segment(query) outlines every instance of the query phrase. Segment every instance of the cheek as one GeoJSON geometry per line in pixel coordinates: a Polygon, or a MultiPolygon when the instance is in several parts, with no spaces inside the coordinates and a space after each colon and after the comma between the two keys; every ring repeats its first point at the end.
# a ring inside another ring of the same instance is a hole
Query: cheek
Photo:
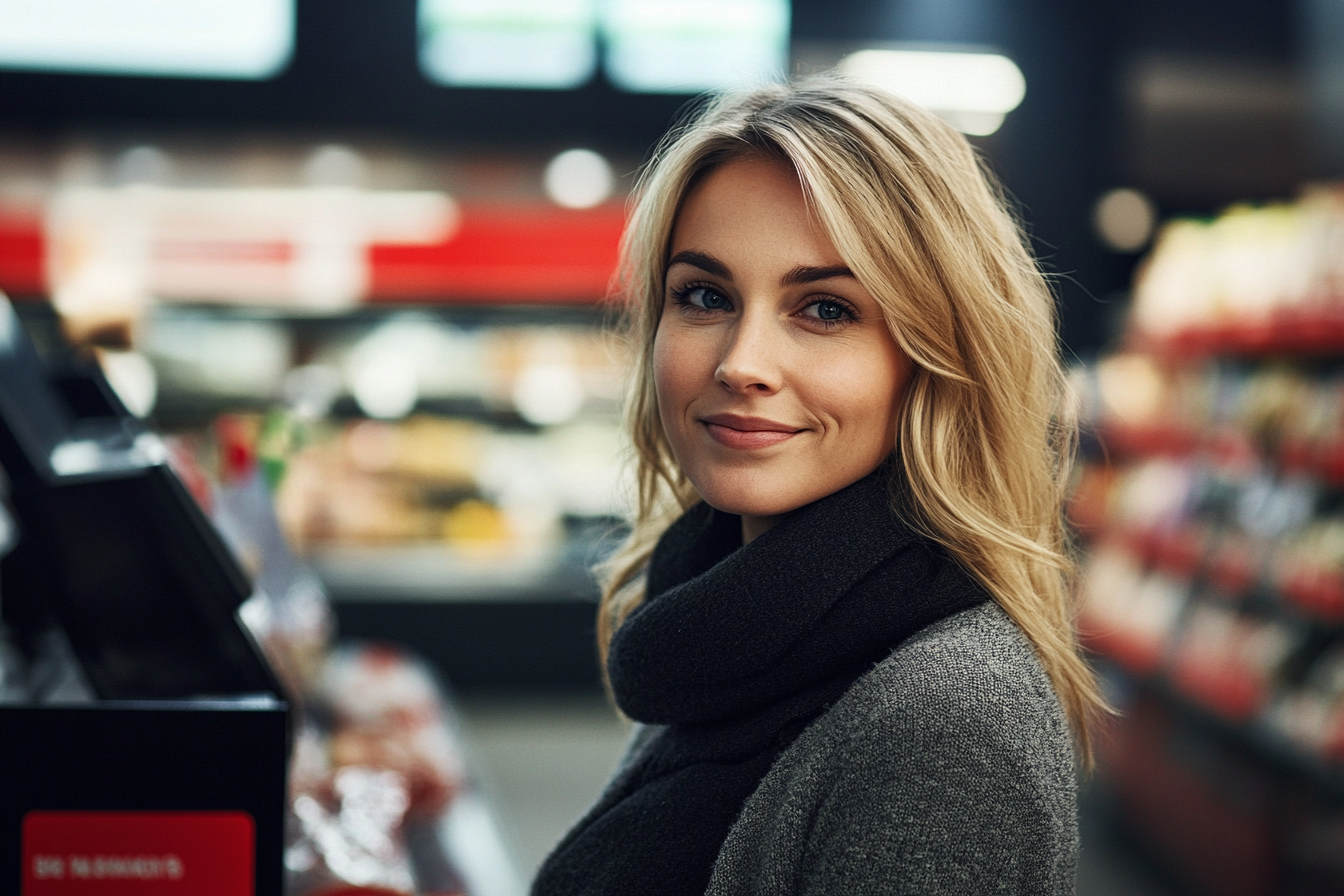
{"type": "Polygon", "coordinates": [[[687,366],[684,362],[684,345],[675,336],[668,333],[666,327],[661,327],[654,341],[652,360],[654,384],[660,418],[664,431],[674,447],[680,443],[678,422],[681,418],[684,405],[688,399],[687,366]]]}
{"type": "Polygon", "coordinates": [[[910,368],[903,354],[892,352],[884,346],[881,350],[852,353],[841,369],[833,369],[830,376],[817,381],[825,383],[829,406],[836,408],[842,432],[847,431],[847,442],[888,453],[894,447],[906,386],[910,376],[910,368]]]}
{"type": "Polygon", "coordinates": [[[666,420],[666,413],[673,401],[673,383],[677,370],[665,328],[661,328],[655,337],[652,356],[653,379],[660,410],[666,420]]]}
{"type": "Polygon", "coordinates": [[[703,351],[698,350],[698,342],[674,326],[665,325],[660,327],[655,339],[652,358],[655,388],[665,425],[679,417],[679,411],[702,390],[703,372],[703,351]]]}
{"type": "Polygon", "coordinates": [[[883,415],[885,451],[890,452],[895,446],[898,436],[898,430],[904,411],[906,394],[914,372],[913,366],[907,355],[895,348],[884,385],[876,399],[877,412],[883,415]]]}

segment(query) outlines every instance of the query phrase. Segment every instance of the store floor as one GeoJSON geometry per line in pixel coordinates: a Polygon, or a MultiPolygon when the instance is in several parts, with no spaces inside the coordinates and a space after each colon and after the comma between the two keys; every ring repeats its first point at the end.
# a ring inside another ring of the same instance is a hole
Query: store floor
{"type": "MultiPolygon", "coordinates": [[[[601,698],[568,696],[549,698],[466,698],[459,702],[468,758],[495,809],[522,878],[528,880],[555,841],[594,798],[621,753],[628,730],[601,698]]],[[[1091,788],[1083,796],[1081,806],[1082,850],[1077,896],[1177,896],[1177,892],[1165,886],[1117,832],[1107,798],[1091,788]]]]}

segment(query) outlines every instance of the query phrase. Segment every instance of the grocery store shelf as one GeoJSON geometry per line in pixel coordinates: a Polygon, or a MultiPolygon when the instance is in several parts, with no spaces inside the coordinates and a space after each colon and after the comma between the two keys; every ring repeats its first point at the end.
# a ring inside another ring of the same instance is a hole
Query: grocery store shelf
{"type": "Polygon", "coordinates": [[[1147,570],[1162,572],[1178,581],[1216,593],[1224,601],[1248,613],[1329,631],[1344,629],[1344,573],[1290,568],[1275,577],[1261,569],[1272,552],[1272,545],[1241,542],[1219,543],[1226,534],[1190,525],[1168,528],[1142,528],[1117,525],[1077,530],[1079,544],[1093,551],[1102,545],[1125,551],[1147,570]]]}
{"type": "Polygon", "coordinates": [[[1259,718],[1246,721],[1233,721],[1185,693],[1165,675],[1160,673],[1140,673],[1118,657],[1107,657],[1106,675],[1122,677],[1160,701],[1184,719],[1197,725],[1223,742],[1252,755],[1267,767],[1310,784],[1318,794],[1336,801],[1344,801],[1344,769],[1306,751],[1259,718]]]}
{"type": "Polygon", "coordinates": [[[1344,444],[1335,439],[1311,441],[1281,437],[1272,450],[1260,444],[1249,434],[1227,426],[1210,433],[1177,423],[1138,426],[1109,423],[1084,433],[1080,446],[1083,456],[1094,459],[1190,458],[1197,455],[1229,463],[1251,461],[1270,465],[1283,472],[1315,477],[1325,484],[1336,486],[1344,485],[1344,444]]]}
{"type": "Polygon", "coordinates": [[[1138,332],[1130,334],[1127,344],[1131,349],[1181,359],[1233,356],[1256,358],[1279,355],[1334,357],[1344,354],[1344,319],[1332,305],[1319,310],[1277,309],[1271,317],[1257,321],[1232,321],[1191,326],[1172,333],[1157,334],[1138,332]]]}

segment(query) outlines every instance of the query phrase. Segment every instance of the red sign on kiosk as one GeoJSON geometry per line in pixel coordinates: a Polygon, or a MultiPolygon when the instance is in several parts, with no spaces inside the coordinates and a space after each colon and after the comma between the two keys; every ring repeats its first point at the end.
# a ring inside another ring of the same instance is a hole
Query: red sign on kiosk
{"type": "Polygon", "coordinates": [[[179,896],[254,896],[255,835],[253,818],[245,812],[96,812],[33,811],[24,816],[22,834],[22,896],[179,896]]]}

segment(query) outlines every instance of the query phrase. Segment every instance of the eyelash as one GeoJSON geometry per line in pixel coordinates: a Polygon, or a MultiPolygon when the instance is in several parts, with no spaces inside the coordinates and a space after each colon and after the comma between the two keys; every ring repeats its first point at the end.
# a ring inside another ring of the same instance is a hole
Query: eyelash
{"type": "MultiPolygon", "coordinates": [[[[825,329],[832,329],[856,322],[859,316],[855,308],[845,300],[832,296],[828,296],[810,302],[804,306],[804,310],[823,303],[837,305],[847,317],[833,320],[809,316],[811,323],[822,325],[825,329]]],[[[700,282],[691,282],[671,290],[671,297],[675,305],[697,313],[711,314],[720,309],[706,309],[689,302],[689,296],[698,289],[713,292],[726,300],[728,299],[711,284],[700,282]]]]}
{"type": "Polygon", "coordinates": [[[709,309],[693,304],[688,297],[697,290],[702,290],[713,292],[728,301],[726,296],[722,296],[712,284],[699,282],[691,282],[670,291],[673,303],[694,313],[711,314],[720,309],[709,309]]]}
{"type": "Polygon", "coordinates": [[[856,322],[859,318],[858,313],[854,307],[847,302],[833,295],[810,302],[805,306],[804,310],[820,304],[832,304],[838,306],[847,317],[831,320],[818,317],[810,318],[814,323],[818,323],[828,329],[845,326],[856,322]]]}

